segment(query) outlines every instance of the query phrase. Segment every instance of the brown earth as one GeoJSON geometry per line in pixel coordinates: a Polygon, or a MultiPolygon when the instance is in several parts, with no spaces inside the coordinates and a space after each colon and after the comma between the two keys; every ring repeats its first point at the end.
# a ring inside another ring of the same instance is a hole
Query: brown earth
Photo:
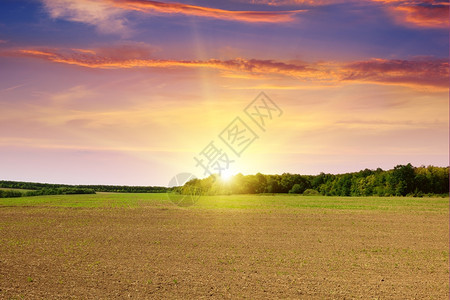
{"type": "Polygon", "coordinates": [[[0,207],[0,299],[52,299],[59,298],[70,299],[153,298],[157,299],[238,298],[264,299],[285,298],[348,299],[352,298],[375,299],[449,299],[448,246],[448,214],[430,211],[409,213],[399,212],[324,210],[287,210],[205,209],[181,208],[169,204],[126,208],[61,208],[39,207],[0,207]]]}

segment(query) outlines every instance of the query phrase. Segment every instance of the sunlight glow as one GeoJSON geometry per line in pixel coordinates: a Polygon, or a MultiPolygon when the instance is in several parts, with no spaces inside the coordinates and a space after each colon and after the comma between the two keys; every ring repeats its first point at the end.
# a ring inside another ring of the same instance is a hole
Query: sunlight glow
{"type": "Polygon", "coordinates": [[[222,171],[222,172],[220,176],[222,181],[227,182],[231,180],[231,178],[235,175],[229,170],[226,170],[222,171]]]}

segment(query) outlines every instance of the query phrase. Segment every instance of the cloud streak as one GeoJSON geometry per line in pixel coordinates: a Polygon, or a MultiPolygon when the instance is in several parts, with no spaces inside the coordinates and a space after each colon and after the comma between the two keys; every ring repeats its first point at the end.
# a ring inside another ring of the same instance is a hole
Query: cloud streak
{"type": "Polygon", "coordinates": [[[149,53],[139,50],[134,52],[128,51],[122,51],[114,49],[87,50],[83,49],[70,49],[61,51],[49,50],[23,49],[15,51],[9,53],[13,55],[33,57],[39,58],[54,62],[80,66],[89,68],[102,69],[119,69],[142,68],[209,68],[224,71],[233,71],[241,73],[262,74],[278,74],[295,77],[301,77],[307,74],[317,74],[319,71],[308,66],[299,64],[294,64],[270,60],[250,59],[239,58],[227,60],[212,59],[206,60],[168,60],[151,58],[149,53]],[[138,53],[138,55],[130,56],[130,53],[138,53]]]}
{"type": "Polygon", "coordinates": [[[183,68],[206,68],[219,71],[226,77],[255,78],[266,78],[272,76],[277,76],[293,78],[304,82],[329,84],[330,83],[361,82],[410,86],[418,87],[425,86],[440,88],[448,88],[449,64],[447,60],[433,58],[409,60],[380,59],[379,58],[348,63],[324,62],[318,64],[312,63],[308,64],[301,62],[290,62],[270,60],[236,58],[228,60],[213,59],[205,60],[178,60],[158,59],[151,57],[151,51],[146,48],[136,48],[133,52],[126,46],[115,48],[110,48],[93,50],[87,49],[50,50],[22,49],[9,52],[9,55],[32,57],[43,59],[53,62],[96,69],[121,69],[144,68],[172,69],[183,68]]]}
{"type": "Polygon", "coordinates": [[[88,24],[96,27],[99,32],[109,34],[113,33],[126,34],[128,33],[128,29],[126,25],[127,21],[123,14],[123,10],[113,6],[108,1],[84,0],[42,0],[45,8],[51,17],[55,19],[61,19],[88,24]]]}
{"type": "Polygon", "coordinates": [[[368,4],[376,4],[381,5],[392,18],[398,23],[404,25],[421,28],[448,28],[449,24],[449,3],[444,1],[432,0],[316,0],[318,1],[310,0],[243,0],[241,1],[253,4],[273,6],[300,6],[303,8],[310,8],[341,4],[357,3],[359,6],[363,3],[368,4]]]}
{"type": "Polygon", "coordinates": [[[147,0],[108,0],[113,6],[122,8],[128,10],[133,10],[147,13],[170,14],[181,14],[191,16],[204,17],[225,20],[248,22],[256,22],[275,23],[292,21],[295,14],[302,12],[305,10],[276,11],[233,11],[208,7],[191,5],[179,3],[169,3],[147,0]]]}
{"type": "Polygon", "coordinates": [[[267,0],[253,0],[244,2],[268,6],[271,10],[259,11],[251,11],[228,10],[204,6],[191,5],[182,3],[147,0],[41,0],[50,16],[55,19],[61,19],[88,24],[96,27],[100,33],[129,35],[130,31],[127,17],[129,12],[136,12],[149,15],[161,15],[165,16],[180,15],[248,23],[286,23],[294,21],[297,14],[302,13],[325,6],[353,4],[378,5],[390,15],[395,22],[404,26],[420,28],[446,28],[450,25],[448,16],[449,10],[448,2],[432,0],[365,0],[361,1],[351,0],[322,0],[318,1],[308,0],[283,0],[279,1],[267,0]],[[273,10],[273,7],[286,6],[296,6],[302,9],[290,10],[273,10]]]}
{"type": "Polygon", "coordinates": [[[0,92],[7,92],[12,91],[16,89],[20,88],[26,85],[27,84],[21,84],[13,86],[7,88],[1,89],[0,88],[0,92]]]}
{"type": "Polygon", "coordinates": [[[449,24],[449,9],[448,5],[441,5],[429,4],[427,5],[405,5],[389,7],[388,9],[393,15],[396,21],[400,23],[408,24],[415,27],[430,28],[448,28],[449,24]]]}
{"type": "Polygon", "coordinates": [[[347,81],[357,81],[381,83],[392,84],[402,84],[421,85],[448,88],[449,68],[449,64],[447,60],[441,59],[404,60],[403,60],[372,59],[367,61],[361,61],[348,64],[342,68],[343,74],[342,80],[347,81]]]}
{"type": "Polygon", "coordinates": [[[182,15],[251,23],[281,23],[293,21],[296,14],[306,11],[304,10],[274,11],[234,11],[202,6],[191,5],[173,2],[169,3],[157,1],[145,0],[41,0],[50,16],[55,19],[61,19],[88,24],[96,27],[99,32],[108,34],[117,33],[124,35],[129,35],[127,12],[137,12],[152,15],[182,15]]]}

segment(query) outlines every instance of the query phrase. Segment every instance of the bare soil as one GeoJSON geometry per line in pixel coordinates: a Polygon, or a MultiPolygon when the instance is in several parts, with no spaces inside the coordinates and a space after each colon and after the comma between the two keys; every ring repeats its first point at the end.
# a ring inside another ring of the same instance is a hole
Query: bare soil
{"type": "Polygon", "coordinates": [[[262,299],[290,298],[319,299],[449,299],[448,236],[448,213],[436,211],[412,212],[281,209],[276,210],[252,209],[208,209],[182,208],[168,204],[122,208],[0,207],[0,299],[101,299],[122,298],[157,299],[241,298],[262,299]]]}

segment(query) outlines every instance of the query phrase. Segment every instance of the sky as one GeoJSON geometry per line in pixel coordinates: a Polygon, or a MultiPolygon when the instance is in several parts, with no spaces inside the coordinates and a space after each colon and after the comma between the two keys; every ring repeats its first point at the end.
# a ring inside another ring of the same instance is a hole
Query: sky
{"type": "Polygon", "coordinates": [[[287,172],[300,174],[341,173],[377,168],[390,169],[399,164],[449,166],[449,2],[434,0],[234,0],[229,1],[71,0],[3,0],[0,4],[0,179],[68,184],[165,185],[178,173],[189,172],[202,179],[211,173],[232,174],[281,174],[287,172]]]}

